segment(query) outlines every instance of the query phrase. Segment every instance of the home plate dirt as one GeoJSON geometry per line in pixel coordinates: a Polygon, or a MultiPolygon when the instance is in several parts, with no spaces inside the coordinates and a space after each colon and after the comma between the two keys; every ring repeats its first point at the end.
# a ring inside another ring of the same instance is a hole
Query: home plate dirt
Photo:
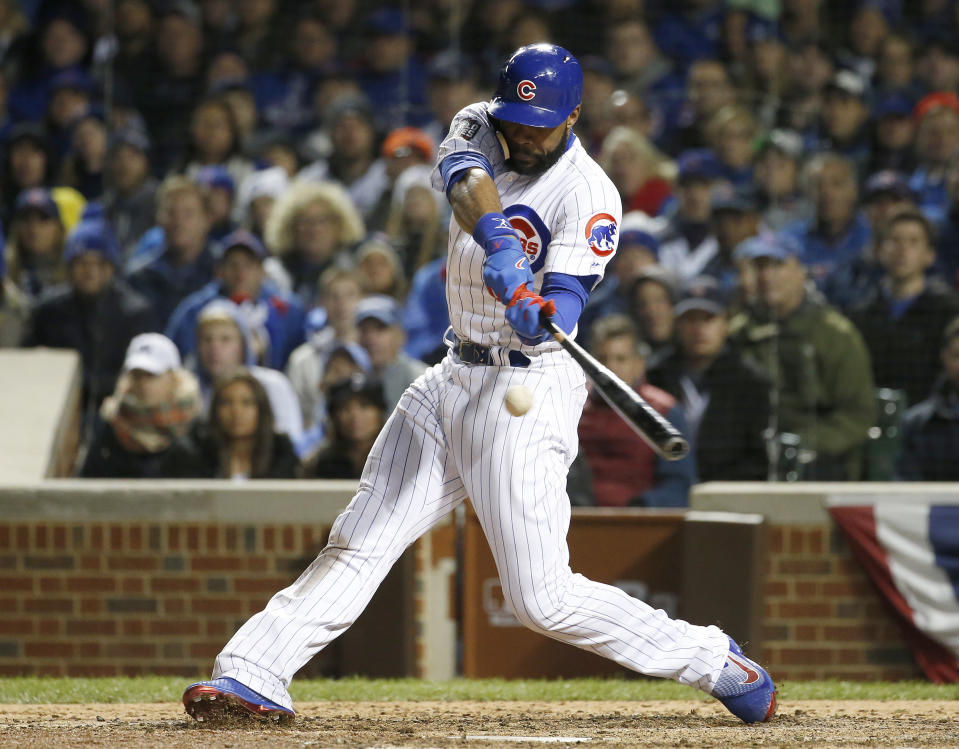
{"type": "Polygon", "coordinates": [[[959,703],[948,701],[811,701],[782,703],[773,723],[746,727],[716,703],[695,701],[645,702],[576,702],[326,702],[297,704],[298,720],[287,728],[238,726],[216,729],[201,726],[188,717],[179,704],[0,705],[0,745],[7,747],[129,747],[147,748],[194,747],[238,749],[249,747],[453,747],[460,748],[568,746],[587,747],[952,747],[959,746],[959,703]]]}

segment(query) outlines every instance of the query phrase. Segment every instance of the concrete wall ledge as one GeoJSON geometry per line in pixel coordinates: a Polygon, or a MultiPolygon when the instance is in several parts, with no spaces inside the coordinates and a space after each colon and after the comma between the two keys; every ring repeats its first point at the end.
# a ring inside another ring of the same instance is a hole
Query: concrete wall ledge
{"type": "MultiPolygon", "coordinates": [[[[254,522],[259,521],[329,524],[350,501],[358,486],[355,480],[257,480],[238,483],[221,480],[50,479],[41,481],[0,482],[0,516],[10,520],[111,521],[254,522]]],[[[760,514],[771,524],[810,525],[829,523],[827,505],[909,500],[922,501],[959,502],[959,483],[811,483],[711,482],[694,486],[690,496],[690,509],[697,511],[726,512],[760,514]]],[[[590,512],[602,512],[607,508],[590,508],[590,512]]]]}
{"type": "Polygon", "coordinates": [[[358,487],[355,480],[257,480],[240,483],[221,480],[127,480],[63,479],[28,483],[0,484],[0,516],[7,520],[49,520],[54,522],[99,521],[122,522],[127,521],[218,522],[245,523],[267,520],[272,523],[311,524],[330,524],[349,502],[358,487]]]}
{"type": "Polygon", "coordinates": [[[693,487],[690,496],[690,507],[696,510],[723,511],[763,514],[771,524],[792,525],[814,525],[830,523],[826,507],[831,504],[867,503],[908,500],[927,501],[933,500],[948,503],[959,502],[959,483],[903,482],[807,482],[785,483],[750,482],[708,482],[693,487]]]}
{"type": "Polygon", "coordinates": [[[76,436],[71,423],[79,414],[81,372],[79,355],[75,351],[44,349],[1,349],[0,354],[0,481],[30,481],[65,474],[70,465],[59,463],[63,458],[71,457],[77,446],[69,443],[76,436]]]}

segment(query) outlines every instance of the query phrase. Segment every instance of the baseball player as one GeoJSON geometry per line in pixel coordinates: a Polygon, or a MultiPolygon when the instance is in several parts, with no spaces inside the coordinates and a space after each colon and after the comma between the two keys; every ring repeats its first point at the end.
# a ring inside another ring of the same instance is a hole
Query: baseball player
{"type": "Polygon", "coordinates": [[[577,423],[586,398],[585,374],[540,326],[540,311],[552,316],[563,330],[574,335],[579,314],[615,250],[621,207],[616,189],[571,132],[580,114],[582,74],[578,61],[566,50],[546,43],[521,47],[504,65],[493,100],[468,106],[456,116],[438,154],[432,183],[447,194],[453,210],[446,291],[450,313],[449,354],[408,387],[373,447],[354,498],[332,527],[328,545],[295,583],[278,593],[232,637],[215,661],[213,680],[190,685],[182,697],[188,713],[199,720],[214,720],[234,712],[283,722],[295,716],[287,687],[295,673],[357,618],[386,574],[407,547],[469,496],[495,558],[505,597],[518,619],[533,630],[604,656],[643,674],[670,678],[711,693],[746,723],[768,720],[776,709],[775,687],[768,674],[719,629],[680,622],[613,587],[571,572],[566,541],[571,509],[564,489],[567,469],[577,452],[577,423]],[[508,389],[522,384],[533,393],[532,405],[519,417],[503,409],[508,389]]]}

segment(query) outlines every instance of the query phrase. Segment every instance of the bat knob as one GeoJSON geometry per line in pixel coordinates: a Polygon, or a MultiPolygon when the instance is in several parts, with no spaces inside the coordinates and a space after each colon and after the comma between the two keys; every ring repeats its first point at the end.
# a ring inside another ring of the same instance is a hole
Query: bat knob
{"type": "Polygon", "coordinates": [[[662,446],[663,456],[668,460],[675,461],[683,458],[689,453],[689,445],[687,441],[680,436],[674,436],[667,439],[662,446]]]}

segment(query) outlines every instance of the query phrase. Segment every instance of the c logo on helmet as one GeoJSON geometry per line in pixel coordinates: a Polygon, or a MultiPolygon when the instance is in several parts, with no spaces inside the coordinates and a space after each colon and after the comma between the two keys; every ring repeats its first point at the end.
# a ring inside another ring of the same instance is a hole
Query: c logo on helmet
{"type": "Polygon", "coordinates": [[[529,80],[522,80],[517,84],[516,91],[519,98],[524,101],[531,101],[535,96],[536,87],[535,83],[529,80]]]}

